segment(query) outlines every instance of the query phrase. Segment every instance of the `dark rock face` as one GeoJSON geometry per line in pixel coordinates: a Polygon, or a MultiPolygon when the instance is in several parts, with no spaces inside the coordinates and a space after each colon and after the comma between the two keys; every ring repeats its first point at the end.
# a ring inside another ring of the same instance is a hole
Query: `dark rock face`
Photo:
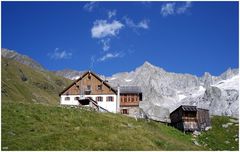
{"type": "Polygon", "coordinates": [[[25,75],[21,69],[19,69],[20,75],[22,81],[27,81],[28,79],[26,75],[25,75]]]}

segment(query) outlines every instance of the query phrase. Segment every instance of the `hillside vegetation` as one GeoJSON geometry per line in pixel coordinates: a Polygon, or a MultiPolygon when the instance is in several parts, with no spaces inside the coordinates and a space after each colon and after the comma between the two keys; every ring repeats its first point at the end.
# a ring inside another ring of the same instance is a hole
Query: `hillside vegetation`
{"type": "Polygon", "coordinates": [[[237,119],[224,116],[215,116],[211,119],[212,123],[212,129],[206,132],[203,132],[198,138],[199,143],[202,145],[206,147],[210,150],[239,150],[239,123],[237,119]]]}
{"type": "Polygon", "coordinates": [[[58,104],[59,100],[58,94],[68,85],[72,82],[71,81],[61,77],[57,76],[50,72],[46,71],[41,71],[20,63],[13,60],[7,59],[2,57],[1,63],[2,67],[1,73],[2,79],[1,78],[2,86],[1,85],[2,101],[5,102],[20,102],[35,103],[58,104]]]}
{"type": "Polygon", "coordinates": [[[194,145],[191,140],[191,135],[187,135],[173,128],[163,124],[151,121],[141,120],[136,121],[136,120],[123,115],[108,113],[101,113],[89,111],[81,109],[71,109],[54,106],[48,106],[40,104],[32,104],[8,102],[2,104],[2,150],[199,150],[200,148],[194,145]]]}
{"type": "Polygon", "coordinates": [[[137,120],[123,115],[108,113],[100,113],[83,109],[68,108],[38,104],[32,104],[9,102],[2,103],[2,150],[238,150],[239,147],[236,135],[238,136],[238,122],[226,128],[221,127],[233,118],[215,116],[212,119],[213,130],[203,132],[197,137],[197,141],[201,144],[199,146],[194,145],[192,140],[193,136],[190,134],[185,134],[178,130],[164,124],[152,121],[142,120],[137,120]]]}

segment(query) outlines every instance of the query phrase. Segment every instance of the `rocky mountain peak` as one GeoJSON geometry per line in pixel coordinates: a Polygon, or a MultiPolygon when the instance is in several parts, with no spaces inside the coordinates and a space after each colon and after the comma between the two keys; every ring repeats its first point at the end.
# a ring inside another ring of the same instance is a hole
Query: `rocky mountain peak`
{"type": "Polygon", "coordinates": [[[223,79],[228,79],[234,76],[239,74],[239,70],[237,69],[228,68],[227,71],[226,71],[219,76],[223,79]]]}
{"type": "Polygon", "coordinates": [[[136,71],[142,71],[140,72],[145,71],[146,71],[146,70],[151,73],[152,72],[157,72],[162,73],[166,72],[164,69],[154,65],[147,61],[145,61],[143,65],[137,68],[136,67],[136,71]]]}
{"type": "Polygon", "coordinates": [[[150,62],[146,61],[145,61],[143,65],[144,66],[153,66],[150,62]]]}

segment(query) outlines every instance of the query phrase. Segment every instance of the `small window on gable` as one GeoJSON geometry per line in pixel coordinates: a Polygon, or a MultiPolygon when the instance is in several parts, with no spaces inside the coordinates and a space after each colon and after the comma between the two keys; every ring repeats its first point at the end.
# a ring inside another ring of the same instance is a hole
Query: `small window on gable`
{"type": "Polygon", "coordinates": [[[107,96],[106,101],[108,101],[112,102],[114,99],[114,97],[112,96],[107,96]]]}
{"type": "Polygon", "coordinates": [[[102,90],[102,85],[98,85],[97,88],[97,90],[102,90]]]}
{"type": "Polygon", "coordinates": [[[70,99],[70,97],[65,97],[65,101],[69,101],[70,99]]]}
{"type": "Polygon", "coordinates": [[[96,96],[96,101],[100,101],[99,102],[103,101],[103,97],[99,96],[97,98],[96,96]]]}
{"type": "Polygon", "coordinates": [[[87,85],[87,90],[91,90],[91,85],[87,85]]]}

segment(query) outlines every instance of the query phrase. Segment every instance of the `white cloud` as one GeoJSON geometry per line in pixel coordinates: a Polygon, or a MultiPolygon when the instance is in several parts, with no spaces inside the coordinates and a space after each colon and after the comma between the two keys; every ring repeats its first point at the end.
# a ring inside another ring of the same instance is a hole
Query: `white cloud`
{"type": "Polygon", "coordinates": [[[115,10],[110,11],[108,13],[108,17],[109,19],[115,16],[116,16],[116,12],[118,11],[115,10]]]}
{"type": "Polygon", "coordinates": [[[91,57],[90,61],[91,59],[90,65],[90,69],[92,69],[94,65],[95,61],[95,56],[91,56],[91,57]]]}
{"type": "Polygon", "coordinates": [[[173,15],[175,12],[175,3],[167,3],[163,5],[162,5],[161,9],[161,13],[163,17],[164,16],[173,15]]]}
{"type": "Polygon", "coordinates": [[[109,38],[105,38],[107,39],[102,39],[100,42],[102,43],[103,47],[102,46],[103,51],[108,51],[110,48],[110,40],[112,39],[109,38]]]}
{"type": "Polygon", "coordinates": [[[142,20],[142,21],[138,23],[138,27],[141,28],[148,29],[149,28],[148,23],[149,25],[149,20],[142,20]]]}
{"type": "Polygon", "coordinates": [[[97,2],[91,1],[93,2],[86,3],[83,7],[83,9],[89,12],[92,12],[94,8],[98,7],[97,6],[97,2]]]}
{"type": "Polygon", "coordinates": [[[187,1],[184,5],[178,8],[176,12],[179,14],[182,14],[186,12],[188,8],[192,7],[191,6],[191,2],[189,1],[187,1]]]}
{"type": "Polygon", "coordinates": [[[61,59],[70,59],[72,57],[72,53],[70,52],[64,51],[66,50],[60,51],[59,48],[56,48],[53,53],[49,53],[48,56],[50,56],[51,59],[58,59],[56,60],[61,59]]]}
{"type": "Polygon", "coordinates": [[[94,25],[91,30],[92,36],[94,38],[103,38],[109,36],[116,36],[118,34],[120,29],[124,27],[124,25],[120,22],[115,20],[111,23],[108,23],[107,20],[96,20],[94,23],[94,25]]]}
{"type": "Polygon", "coordinates": [[[123,57],[123,54],[122,54],[118,52],[119,53],[108,53],[103,56],[102,57],[97,60],[101,62],[103,61],[114,58],[123,57]]]}
{"type": "Polygon", "coordinates": [[[161,10],[161,15],[165,17],[170,15],[179,14],[183,14],[192,6],[190,1],[185,2],[183,5],[176,5],[179,3],[167,3],[162,5],[161,10]]]}
{"type": "Polygon", "coordinates": [[[148,29],[149,28],[149,24],[148,26],[149,23],[149,20],[143,19],[145,20],[143,20],[138,23],[133,23],[135,22],[131,19],[125,16],[125,17],[122,18],[125,20],[126,25],[132,28],[139,28],[148,29]]]}

